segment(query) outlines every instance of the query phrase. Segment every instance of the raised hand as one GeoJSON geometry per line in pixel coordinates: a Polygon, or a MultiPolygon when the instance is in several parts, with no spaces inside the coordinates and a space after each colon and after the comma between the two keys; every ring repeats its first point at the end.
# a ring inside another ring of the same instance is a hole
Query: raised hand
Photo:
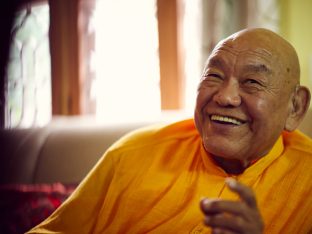
{"type": "Polygon", "coordinates": [[[204,224],[212,228],[212,234],[230,234],[234,233],[245,234],[259,234],[263,232],[264,226],[262,218],[258,208],[257,203],[254,192],[253,193],[252,189],[240,183],[233,179],[230,178],[226,180],[227,186],[234,192],[238,194],[241,200],[237,201],[233,201],[217,199],[210,199],[206,198],[201,200],[200,207],[205,216],[204,220],[204,224]]]}

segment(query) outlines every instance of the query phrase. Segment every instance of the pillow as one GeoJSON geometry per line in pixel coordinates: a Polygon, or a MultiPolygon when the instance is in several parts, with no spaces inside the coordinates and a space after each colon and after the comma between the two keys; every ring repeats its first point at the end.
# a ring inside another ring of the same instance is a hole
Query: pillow
{"type": "Polygon", "coordinates": [[[23,233],[27,231],[44,220],[46,218],[67,199],[77,186],[76,184],[66,185],[59,183],[52,184],[40,184],[28,185],[24,184],[14,185],[0,185],[0,233],[14,234],[17,233],[23,233]]]}

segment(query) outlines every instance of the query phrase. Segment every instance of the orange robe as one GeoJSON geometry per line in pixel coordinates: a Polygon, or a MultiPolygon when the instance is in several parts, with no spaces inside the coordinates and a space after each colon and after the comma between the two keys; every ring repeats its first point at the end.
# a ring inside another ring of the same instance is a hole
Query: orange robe
{"type": "MultiPolygon", "coordinates": [[[[239,198],[225,186],[225,178],[231,176],[215,165],[203,148],[201,140],[192,120],[187,120],[162,127],[155,127],[137,131],[126,136],[112,146],[83,181],[69,199],[46,220],[33,229],[29,233],[148,233],[210,233],[210,229],[203,225],[203,215],[199,208],[199,201],[203,197],[235,200],[239,198]]],[[[265,233],[307,233],[312,230],[312,140],[299,131],[289,133],[283,132],[269,153],[247,169],[242,174],[234,177],[240,182],[253,188],[265,223],[265,233]]]]}

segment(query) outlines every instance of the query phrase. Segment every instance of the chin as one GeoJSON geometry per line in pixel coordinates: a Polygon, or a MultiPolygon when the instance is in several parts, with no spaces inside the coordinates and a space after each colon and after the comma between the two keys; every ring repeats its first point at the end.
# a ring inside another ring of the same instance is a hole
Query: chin
{"type": "Polygon", "coordinates": [[[237,160],[241,161],[245,159],[243,158],[242,157],[242,150],[237,148],[230,145],[217,143],[215,142],[210,142],[209,144],[205,144],[204,142],[204,147],[206,151],[214,156],[220,157],[226,159],[233,160],[237,160]],[[217,144],[214,144],[215,143],[217,144]]]}

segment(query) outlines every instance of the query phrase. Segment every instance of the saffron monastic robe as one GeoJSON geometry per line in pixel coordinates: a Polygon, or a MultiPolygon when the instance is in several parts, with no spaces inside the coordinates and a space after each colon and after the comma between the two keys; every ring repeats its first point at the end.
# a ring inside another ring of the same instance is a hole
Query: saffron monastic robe
{"type": "Polygon", "coordinates": [[[259,207],[265,223],[265,233],[307,233],[312,230],[312,140],[298,131],[290,133],[283,132],[269,153],[245,170],[241,175],[235,176],[227,174],[215,164],[203,147],[201,139],[195,128],[193,120],[186,120],[166,126],[157,126],[136,131],[122,138],[109,149],[68,200],[45,221],[28,233],[163,233],[210,233],[210,229],[203,225],[203,216],[199,207],[199,202],[203,197],[235,200],[239,197],[227,188],[224,181],[228,177],[234,177],[242,183],[251,187],[255,192],[259,207]]]}

